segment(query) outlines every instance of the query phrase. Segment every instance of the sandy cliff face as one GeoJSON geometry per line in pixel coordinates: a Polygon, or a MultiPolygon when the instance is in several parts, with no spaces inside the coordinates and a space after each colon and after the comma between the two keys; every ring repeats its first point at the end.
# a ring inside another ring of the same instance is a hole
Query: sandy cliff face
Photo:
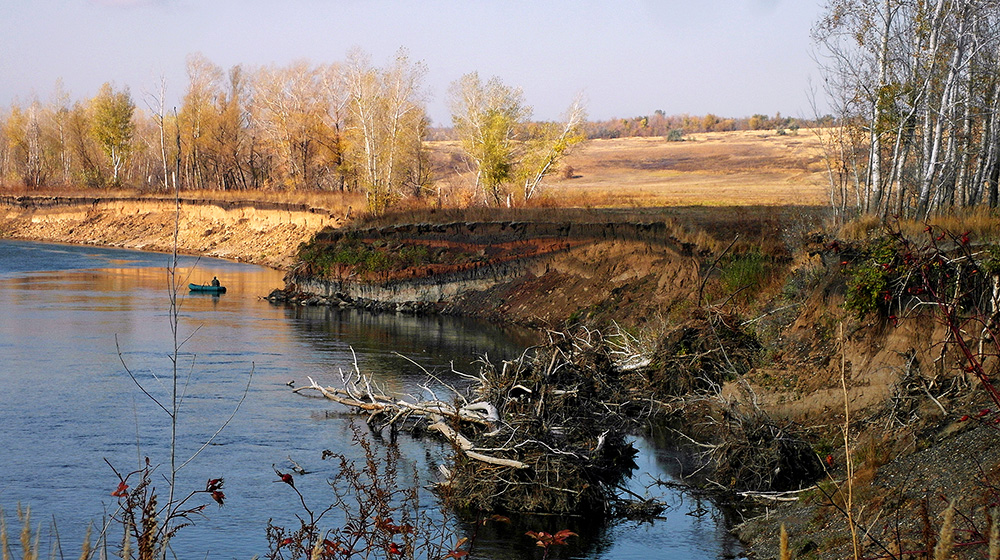
{"type": "Polygon", "coordinates": [[[175,217],[179,226],[177,242],[180,252],[244,261],[284,269],[290,267],[298,245],[324,226],[339,226],[340,219],[302,205],[292,205],[194,200],[181,200],[179,215],[172,199],[138,198],[8,197],[0,197],[0,237],[101,245],[156,251],[170,251],[173,245],[175,217]]]}
{"type": "Polygon", "coordinates": [[[663,222],[637,223],[613,222],[459,222],[444,224],[412,224],[343,232],[327,231],[317,236],[313,247],[333,255],[360,244],[370,247],[382,247],[387,252],[419,252],[426,257],[420,262],[378,273],[358,273],[354,269],[332,267],[319,274],[307,264],[287,277],[291,290],[335,299],[332,303],[362,299],[396,304],[415,303],[422,309],[429,303],[451,312],[555,329],[568,320],[585,319],[600,324],[613,320],[636,326],[689,302],[698,285],[699,261],[691,245],[674,239],[663,222]],[[345,238],[355,245],[343,245],[345,238]]]}

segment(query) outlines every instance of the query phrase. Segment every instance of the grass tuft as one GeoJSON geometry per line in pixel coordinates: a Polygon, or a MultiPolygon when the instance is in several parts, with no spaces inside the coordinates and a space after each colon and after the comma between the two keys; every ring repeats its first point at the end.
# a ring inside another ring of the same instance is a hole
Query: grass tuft
{"type": "Polygon", "coordinates": [[[953,500],[949,505],[944,514],[944,519],[940,531],[938,542],[934,550],[934,560],[948,560],[951,554],[954,542],[954,526],[955,504],[953,500]]]}
{"type": "Polygon", "coordinates": [[[780,560],[791,560],[791,555],[789,547],[789,542],[788,535],[785,524],[782,522],[780,530],[780,560]]]}

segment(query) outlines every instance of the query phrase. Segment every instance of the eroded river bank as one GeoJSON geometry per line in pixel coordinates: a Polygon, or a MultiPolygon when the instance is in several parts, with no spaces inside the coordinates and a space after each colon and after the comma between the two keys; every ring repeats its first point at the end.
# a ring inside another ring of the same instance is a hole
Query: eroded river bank
{"type": "MultiPolygon", "coordinates": [[[[616,322],[631,332],[649,335],[648,355],[658,366],[657,387],[702,391],[686,402],[712,401],[702,416],[703,432],[688,434],[731,470],[701,483],[757,503],[768,513],[736,528],[754,557],[776,558],[780,524],[788,526],[792,549],[799,557],[842,558],[852,554],[851,519],[865,536],[859,543],[869,556],[892,556],[893,547],[927,550],[926,534],[936,534],[951,499],[965,513],[968,538],[955,553],[974,556],[985,545],[981,503],[992,495],[994,474],[1000,470],[994,409],[953,344],[957,335],[918,297],[925,288],[897,281],[903,292],[889,294],[893,307],[882,315],[859,315],[845,306],[845,294],[863,271],[919,266],[927,243],[913,232],[911,245],[888,261],[863,243],[850,243],[815,234],[815,220],[803,218],[800,211],[744,208],[640,213],[635,219],[613,213],[549,213],[554,229],[519,238],[525,221],[467,222],[447,215],[436,222],[352,225],[360,246],[420,253],[423,264],[403,269],[411,278],[385,277],[368,283],[396,308],[408,301],[450,306],[456,315],[477,315],[543,330],[577,322],[601,329],[616,322]],[[439,301],[445,285],[463,282],[480,287],[439,301]],[[809,463],[804,483],[791,483],[788,467],[809,463]],[[720,324],[743,334],[716,344],[720,324]],[[854,516],[845,515],[844,500],[849,487],[855,497],[854,516]],[[494,227],[496,239],[475,236],[494,227]],[[450,255],[462,255],[471,266],[467,269],[450,255]],[[734,373],[720,377],[704,376],[705,371],[734,373]]],[[[290,293],[305,295],[288,308],[296,313],[329,315],[341,312],[351,269],[292,269],[297,246],[329,222],[296,222],[286,210],[271,222],[231,208],[210,219],[196,213],[182,235],[184,251],[265,263],[291,271],[290,293]]],[[[0,235],[106,245],[166,248],[173,221],[172,208],[112,203],[107,206],[75,203],[72,211],[24,203],[1,206],[0,235]]],[[[960,236],[944,236],[946,253],[928,253],[927,263],[963,262],[976,264],[951,278],[967,279],[989,268],[989,245],[955,261],[963,246],[960,236]]],[[[978,343],[987,365],[997,363],[989,345],[978,343]]],[[[333,236],[324,241],[333,248],[345,245],[333,236]]],[[[988,303],[988,294],[961,287],[988,303]]],[[[386,318],[416,317],[391,312],[386,318]]]]}
{"type": "MultiPolygon", "coordinates": [[[[349,419],[321,401],[293,396],[288,385],[305,383],[304,374],[331,385],[340,383],[340,370],[351,368],[356,356],[361,369],[378,373],[380,382],[401,393],[418,393],[427,377],[411,360],[449,380],[447,367],[470,368],[478,355],[489,354],[496,360],[520,352],[526,342],[492,326],[455,318],[360,314],[350,310],[272,306],[258,297],[280,279],[281,273],[212,259],[184,258],[180,273],[185,279],[224,278],[231,289],[222,297],[187,295],[181,298],[181,330],[195,333],[184,346],[186,381],[184,452],[189,452],[225,419],[251,371],[254,378],[248,398],[233,422],[181,479],[186,485],[223,475],[226,479],[226,507],[206,516],[178,537],[178,551],[243,558],[263,552],[263,530],[268,518],[289,520],[298,507],[293,497],[274,483],[273,465],[287,470],[292,460],[313,472],[298,479],[299,487],[321,496],[328,467],[319,457],[324,449],[351,454],[349,419]]],[[[18,502],[31,505],[36,515],[56,518],[63,550],[75,548],[88,521],[112,505],[116,480],[103,459],[126,469],[149,455],[156,462],[163,456],[164,428],[156,406],[139,394],[117,357],[116,343],[129,369],[158,396],[163,389],[169,331],[163,255],[87,247],[0,241],[8,250],[0,260],[7,268],[0,276],[0,302],[4,302],[2,390],[6,482],[0,494],[5,509],[11,511],[18,502]],[[23,436],[38,432],[48,434],[44,439],[23,436]]],[[[667,551],[676,558],[729,556],[737,545],[728,535],[721,515],[676,493],[666,521],[591,526],[585,539],[566,548],[562,555],[577,558],[644,558],[667,551]]],[[[555,531],[542,517],[537,524],[480,535],[477,557],[518,558],[533,555],[537,547],[522,534],[525,529],[555,531]]],[[[638,494],[671,474],[672,457],[640,441],[639,473],[630,489],[638,494]]],[[[405,456],[427,476],[449,452],[448,446],[429,440],[402,439],[405,456]]]]}

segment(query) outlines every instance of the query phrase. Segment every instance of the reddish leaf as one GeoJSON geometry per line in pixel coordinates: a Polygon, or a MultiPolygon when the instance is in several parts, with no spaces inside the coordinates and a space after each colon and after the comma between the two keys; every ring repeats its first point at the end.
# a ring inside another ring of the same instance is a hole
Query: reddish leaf
{"type": "Polygon", "coordinates": [[[565,545],[566,543],[566,539],[571,536],[577,536],[577,534],[567,529],[563,529],[558,532],[553,536],[553,540],[554,544],[565,545]]]}
{"type": "Polygon", "coordinates": [[[295,487],[294,483],[294,479],[290,473],[282,473],[279,471],[275,471],[280,479],[273,482],[283,482],[289,485],[294,488],[295,487]]]}

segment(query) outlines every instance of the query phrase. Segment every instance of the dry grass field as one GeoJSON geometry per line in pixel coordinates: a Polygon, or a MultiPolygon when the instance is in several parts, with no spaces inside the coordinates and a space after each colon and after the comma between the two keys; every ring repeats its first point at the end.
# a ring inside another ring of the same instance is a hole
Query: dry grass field
{"type": "MultiPolygon", "coordinates": [[[[604,207],[794,205],[822,205],[827,203],[825,170],[819,138],[813,130],[803,129],[794,134],[779,135],[772,131],[745,131],[704,133],[688,135],[680,142],[667,142],[663,137],[604,139],[591,140],[577,146],[562,162],[562,168],[546,178],[544,196],[548,205],[604,207]]],[[[453,187],[468,186],[474,179],[460,155],[456,142],[430,142],[436,180],[453,187]]]]}
{"type": "Polygon", "coordinates": [[[789,204],[818,205],[826,202],[825,173],[818,136],[808,130],[802,130],[794,135],[778,135],[770,131],[747,131],[688,135],[683,142],[667,142],[660,138],[632,138],[590,141],[566,158],[565,165],[572,167],[572,177],[561,176],[551,181],[553,193],[571,194],[575,198],[603,199],[614,205],[647,206],[701,205],[723,206],[789,204]]]}

